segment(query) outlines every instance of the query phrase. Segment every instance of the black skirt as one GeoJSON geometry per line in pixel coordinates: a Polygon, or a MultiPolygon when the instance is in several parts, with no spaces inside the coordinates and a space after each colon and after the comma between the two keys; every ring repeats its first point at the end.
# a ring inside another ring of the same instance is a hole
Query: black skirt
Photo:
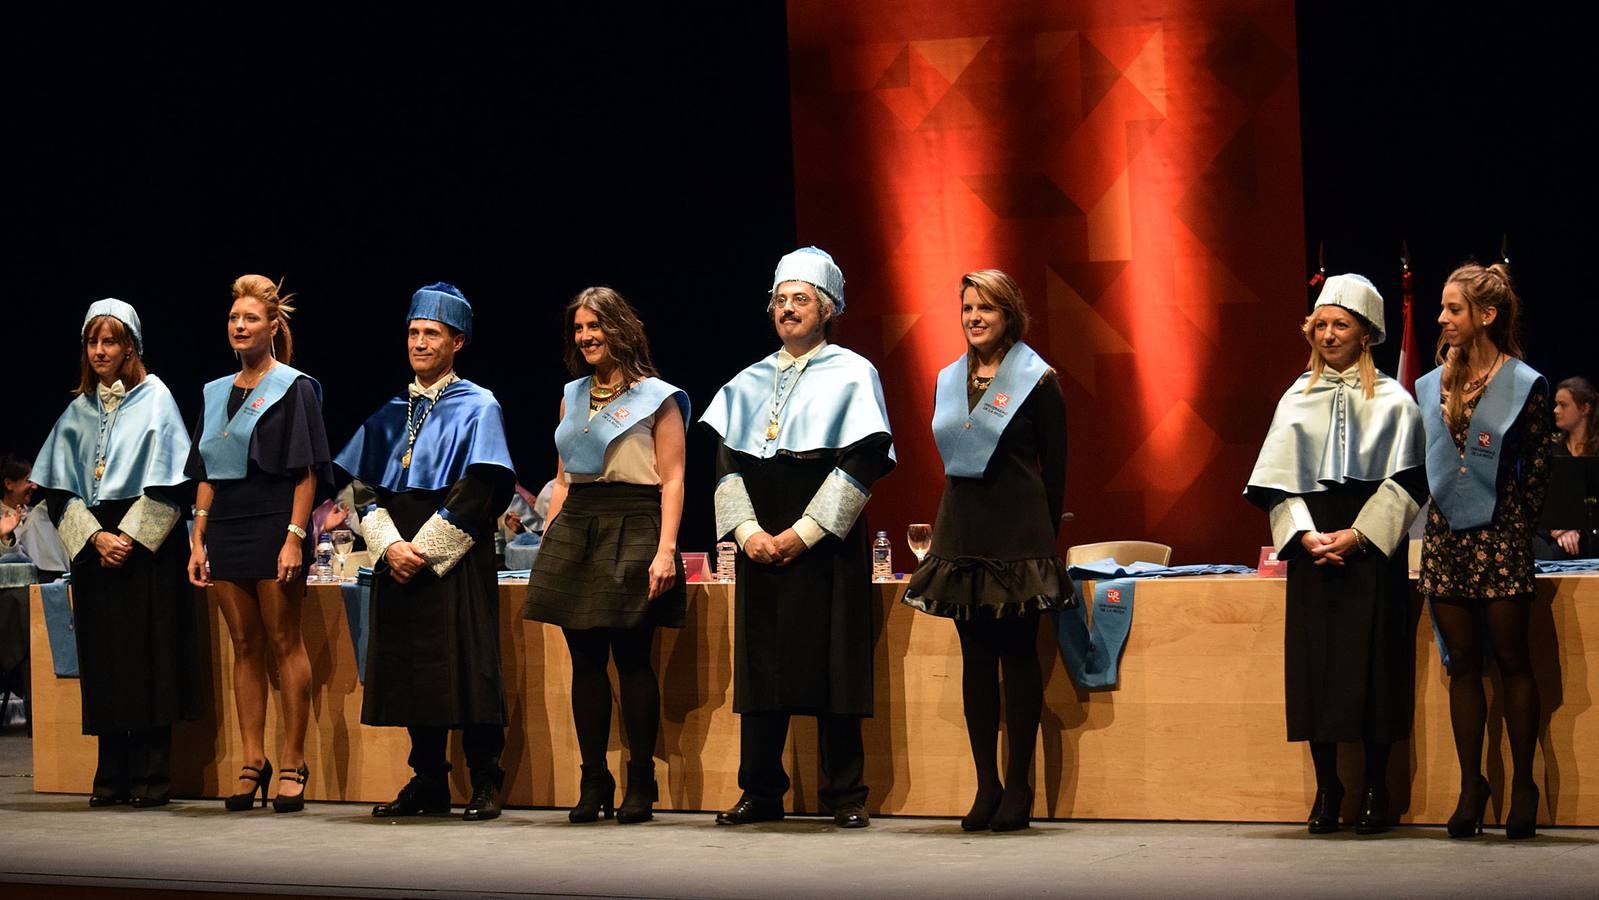
{"type": "MultiPolygon", "coordinates": [[[[278,555],[284,544],[292,512],[286,511],[225,519],[208,523],[205,542],[211,577],[215,580],[245,583],[276,579],[278,555]]],[[[314,551],[308,535],[302,544],[301,574],[306,573],[313,561],[314,551]]]]}
{"type": "Polygon", "coordinates": [[[984,557],[966,556],[949,559],[930,553],[912,575],[902,602],[933,615],[960,620],[994,619],[1017,617],[1065,607],[1075,594],[1065,566],[1059,557],[1005,561],[984,557]]]}
{"type": "Polygon", "coordinates": [[[641,625],[682,627],[686,608],[685,572],[680,554],[675,557],[676,582],[655,600],[648,599],[649,569],[659,544],[661,509],[659,486],[598,482],[569,485],[565,503],[546,532],[530,576],[523,617],[572,629],[637,627],[641,625]]]}

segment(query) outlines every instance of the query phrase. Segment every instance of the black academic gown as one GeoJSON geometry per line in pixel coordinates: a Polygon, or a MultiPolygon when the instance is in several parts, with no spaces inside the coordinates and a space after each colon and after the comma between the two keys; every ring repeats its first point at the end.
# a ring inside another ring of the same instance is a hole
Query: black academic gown
{"type": "MultiPolygon", "coordinates": [[[[1344,566],[1318,565],[1295,541],[1279,555],[1288,561],[1284,636],[1286,733],[1289,741],[1394,743],[1410,736],[1414,709],[1414,633],[1410,626],[1410,590],[1406,541],[1389,557],[1374,549],[1348,561],[1344,566]]],[[[1379,482],[1348,481],[1301,495],[1319,532],[1332,532],[1352,526],[1365,503],[1378,490],[1379,482]]],[[[1427,498],[1424,468],[1399,471],[1391,477],[1419,503],[1427,498]]]]}
{"type": "Polygon", "coordinates": [[[403,539],[410,540],[429,518],[443,507],[476,540],[465,556],[440,578],[427,566],[405,585],[394,580],[382,559],[374,566],[368,651],[361,722],[376,726],[460,727],[471,724],[504,725],[506,718],[501,672],[498,583],[493,538],[498,513],[506,508],[515,483],[511,472],[497,466],[480,465],[469,468],[466,475],[445,490],[391,492],[376,488],[378,505],[387,511],[403,539]]]}
{"type": "MultiPolygon", "coordinates": [[[[119,568],[104,568],[91,539],[72,561],[72,599],[79,660],[83,734],[106,735],[170,725],[177,721],[199,719],[202,707],[201,685],[196,647],[196,598],[185,573],[188,557],[187,528],[179,521],[154,553],[136,541],[125,563],[119,568]]],[[[101,526],[113,534],[136,498],[101,502],[89,509],[101,526]]],[[[47,497],[52,519],[58,522],[72,497],[54,490],[47,497]]],[[[179,504],[185,499],[180,492],[163,498],[179,504]]]]}
{"type": "MultiPolygon", "coordinates": [[[[863,512],[843,539],[829,534],[786,566],[762,565],[739,553],[736,559],[734,712],[741,714],[779,713],[869,716],[873,714],[873,644],[877,610],[872,583],[869,530],[863,512]]],[[[719,445],[717,479],[734,472],[741,474],[761,529],[775,536],[793,525],[835,466],[868,487],[893,468],[890,435],[880,433],[838,450],[822,450],[799,457],[783,454],[764,460],[719,445]]]]}

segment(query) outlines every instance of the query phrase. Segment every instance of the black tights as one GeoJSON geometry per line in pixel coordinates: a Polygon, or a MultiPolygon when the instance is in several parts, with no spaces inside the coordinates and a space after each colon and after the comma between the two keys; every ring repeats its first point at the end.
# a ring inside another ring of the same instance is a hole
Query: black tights
{"type": "MultiPolygon", "coordinates": [[[[1340,793],[1342,789],[1338,773],[1337,752],[1338,744],[1334,742],[1310,741],[1310,748],[1319,792],[1340,793]]],[[[1386,774],[1392,745],[1388,743],[1378,743],[1369,740],[1364,743],[1364,789],[1383,788],[1386,783],[1386,774]]]]}
{"type": "Polygon", "coordinates": [[[980,792],[992,792],[1000,787],[997,749],[1001,707],[1000,667],[1002,663],[1005,719],[1010,748],[1003,783],[1015,786],[1030,785],[1034,750],[1040,721],[1043,699],[1042,671],[1036,648],[1040,617],[1036,612],[1016,618],[955,621],[963,656],[962,691],[966,721],[980,792]]]}
{"type": "Polygon", "coordinates": [[[607,768],[606,756],[610,733],[612,698],[607,662],[614,656],[620,684],[620,700],[624,729],[631,759],[640,762],[653,758],[659,726],[660,693],[651,658],[653,626],[646,625],[630,629],[612,628],[563,629],[572,661],[572,707],[583,767],[591,773],[607,768]]]}
{"type": "Polygon", "coordinates": [[[1504,715],[1512,755],[1513,785],[1531,786],[1540,715],[1539,692],[1531,670],[1528,637],[1531,594],[1505,598],[1431,597],[1434,618],[1450,654],[1449,685],[1451,720],[1463,787],[1475,787],[1481,770],[1487,707],[1483,681],[1483,623],[1485,619],[1500,674],[1504,715]]]}

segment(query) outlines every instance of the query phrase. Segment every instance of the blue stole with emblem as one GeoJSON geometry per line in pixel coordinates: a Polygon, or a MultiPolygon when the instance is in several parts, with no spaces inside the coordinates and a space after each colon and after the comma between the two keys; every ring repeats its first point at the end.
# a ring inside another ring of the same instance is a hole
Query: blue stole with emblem
{"type": "Polygon", "coordinates": [[[341,597],[344,606],[359,681],[364,684],[364,676],[370,629],[370,602],[373,579],[373,569],[363,566],[358,568],[356,582],[341,584],[341,597]]]}
{"type": "MultiPolygon", "coordinates": [[[[1086,603],[1076,602],[1056,614],[1057,638],[1063,657],[1076,685],[1085,691],[1115,687],[1119,679],[1119,660],[1131,627],[1136,583],[1131,577],[1096,581],[1093,602],[1093,612],[1090,620],[1086,603]]],[[[1082,581],[1074,581],[1074,592],[1082,597],[1082,581]]]]}
{"type": "Polygon", "coordinates": [[[1416,384],[1426,435],[1426,468],[1432,499],[1446,518],[1452,530],[1458,531],[1490,524],[1497,500],[1496,488],[1505,435],[1525,405],[1526,399],[1537,385],[1547,383],[1540,373],[1511,356],[1486,388],[1470,419],[1464,455],[1457,448],[1440,406],[1442,366],[1422,376],[1416,384]]]}
{"type": "MultiPolygon", "coordinates": [[[[204,408],[202,429],[198,445],[205,467],[207,479],[213,481],[243,479],[247,473],[251,436],[262,415],[284,396],[293,384],[303,373],[285,364],[278,364],[269,370],[247,397],[237,413],[228,419],[227,406],[235,375],[230,375],[208,382],[203,389],[204,408]]],[[[312,383],[320,397],[320,386],[312,379],[312,383]]]]}
{"type": "Polygon", "coordinates": [[[940,372],[937,381],[932,427],[936,444],[944,461],[946,476],[981,478],[1002,434],[1020,407],[1051,367],[1026,343],[1017,343],[1007,351],[991,383],[976,406],[968,409],[968,355],[964,354],[940,372]]]}
{"type": "Polygon", "coordinates": [[[588,395],[592,377],[586,376],[568,383],[564,388],[565,416],[555,431],[556,446],[566,472],[584,475],[598,475],[603,471],[604,455],[611,442],[635,424],[638,417],[650,416],[670,397],[676,401],[686,426],[690,419],[691,402],[684,391],[658,378],[650,377],[639,381],[590,418],[588,395]]]}
{"type": "MultiPolygon", "coordinates": [[[[515,473],[509,453],[501,408],[491,391],[464,379],[457,379],[444,388],[417,433],[410,467],[402,465],[408,442],[407,393],[392,398],[367,419],[333,461],[341,470],[368,485],[392,492],[444,490],[460,480],[472,465],[491,465],[515,473]]],[[[421,416],[420,398],[413,414],[421,416]]]]}
{"type": "Polygon", "coordinates": [[[190,452],[189,436],[170,391],[158,377],[150,374],[126,394],[116,410],[110,413],[111,425],[105,442],[105,470],[99,480],[94,477],[101,411],[97,391],[92,390],[74,399],[57,422],[36,457],[31,479],[43,488],[62,491],[79,498],[92,508],[102,501],[135,498],[151,487],[172,487],[188,481],[182,470],[190,452]]]}
{"type": "MultiPolygon", "coordinates": [[[[715,430],[730,449],[762,459],[772,458],[780,451],[799,453],[827,449],[841,449],[878,433],[891,434],[881,383],[874,367],[862,356],[835,344],[825,344],[805,366],[780,412],[778,434],[768,437],[768,426],[777,383],[779,355],[775,353],[741,371],[719,391],[700,420],[715,430]]],[[[892,445],[887,457],[896,459],[892,445]]]]}
{"type": "Polygon", "coordinates": [[[58,677],[79,677],[79,667],[76,641],[74,612],[71,603],[67,578],[62,578],[39,586],[41,600],[52,658],[53,672],[58,677]]]}

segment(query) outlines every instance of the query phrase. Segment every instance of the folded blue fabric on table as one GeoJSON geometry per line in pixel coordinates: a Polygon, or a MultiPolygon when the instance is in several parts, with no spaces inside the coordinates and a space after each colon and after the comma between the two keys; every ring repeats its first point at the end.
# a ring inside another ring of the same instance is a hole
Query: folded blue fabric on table
{"type": "Polygon", "coordinates": [[[370,599],[373,575],[373,568],[363,566],[358,569],[356,582],[341,584],[341,593],[347,617],[348,628],[357,666],[358,679],[364,684],[364,669],[369,631],[370,599]]]}
{"type": "Polygon", "coordinates": [[[1599,572],[1599,559],[1593,558],[1584,559],[1558,560],[1535,560],[1535,569],[1537,574],[1557,574],[1590,573],[1599,572]]]}
{"type": "Polygon", "coordinates": [[[1173,567],[1147,562],[1119,563],[1112,557],[1072,566],[1068,571],[1078,596],[1083,595],[1083,581],[1095,581],[1093,604],[1082,602],[1056,613],[1057,640],[1074,682],[1084,690],[1114,687],[1119,681],[1119,659],[1131,628],[1137,579],[1226,574],[1248,574],[1255,571],[1247,566],[1224,564],[1197,564],[1173,567]]]}
{"type": "Polygon", "coordinates": [[[40,593],[51,651],[53,671],[57,677],[79,678],[79,665],[75,634],[75,620],[70,600],[68,579],[64,577],[53,582],[40,585],[40,593]]]}

